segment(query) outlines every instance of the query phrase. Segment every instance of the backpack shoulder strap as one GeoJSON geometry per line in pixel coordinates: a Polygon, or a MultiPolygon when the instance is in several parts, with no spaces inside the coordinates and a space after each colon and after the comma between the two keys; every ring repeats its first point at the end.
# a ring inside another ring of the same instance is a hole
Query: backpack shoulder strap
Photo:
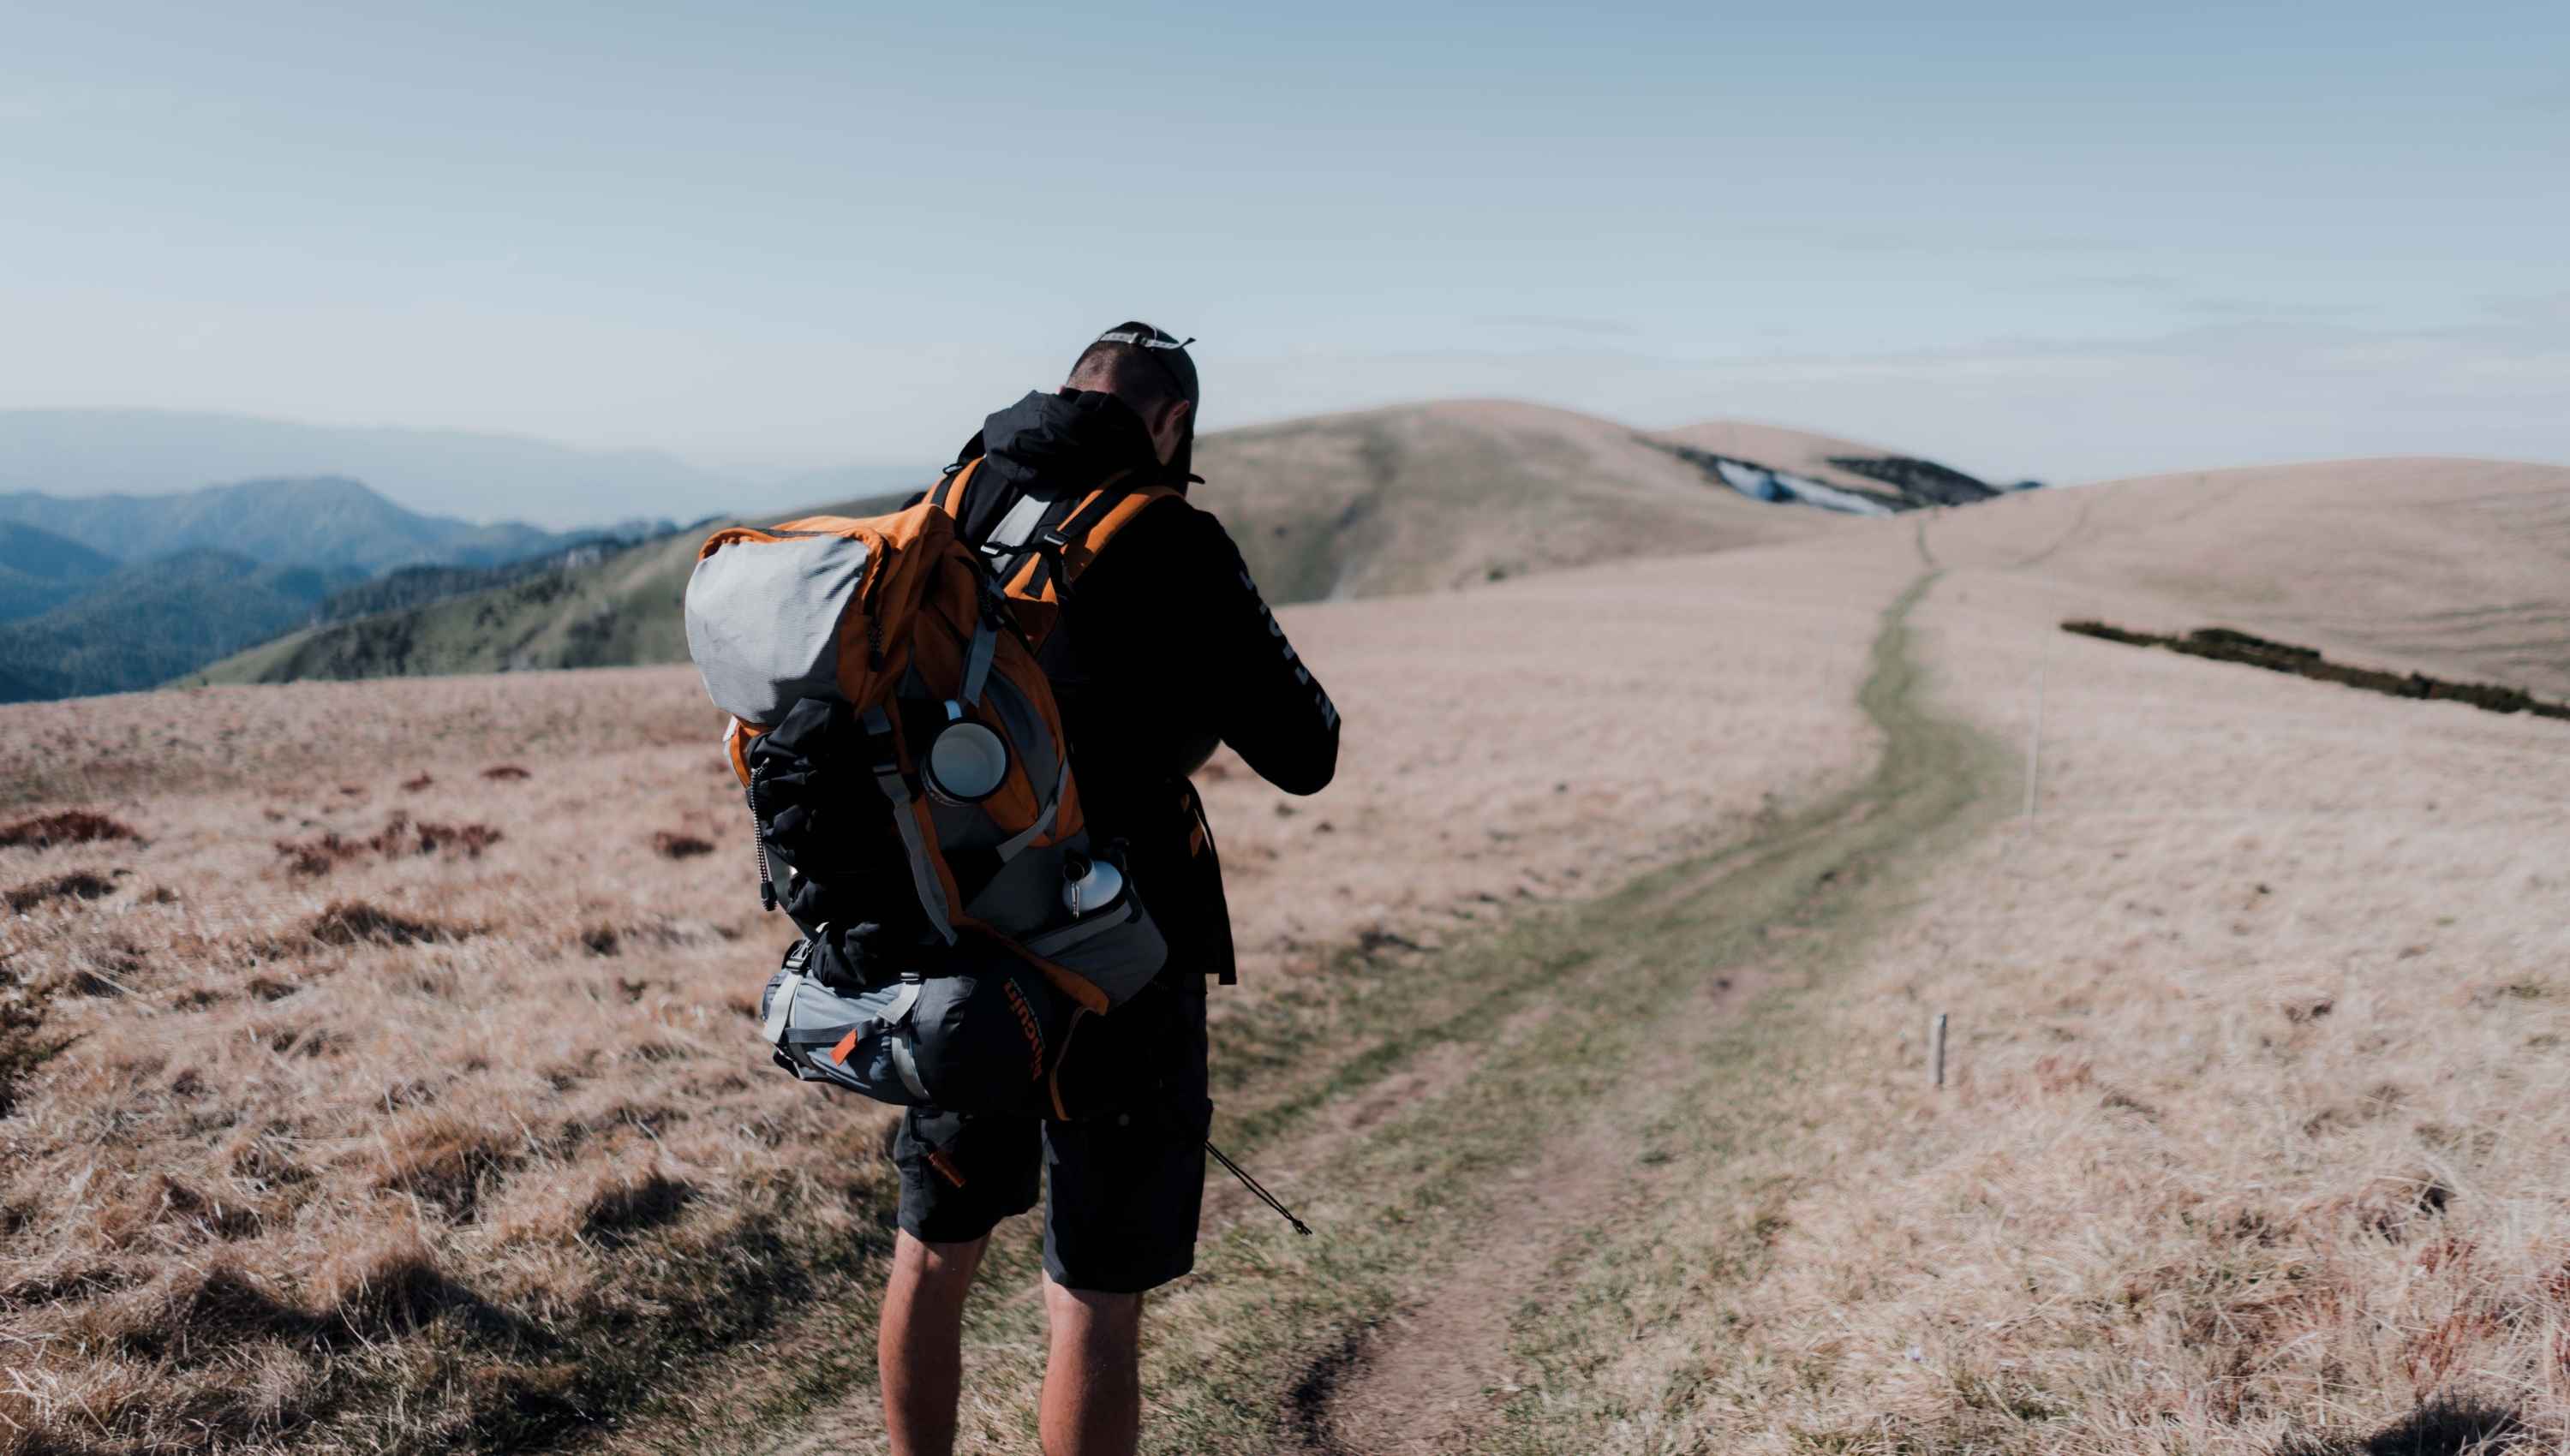
{"type": "Polygon", "coordinates": [[[1010,585],[1014,593],[1024,587],[1029,595],[1042,590],[1035,572],[1039,565],[1049,566],[1060,593],[1068,593],[1078,577],[1097,558],[1123,527],[1157,501],[1179,495],[1167,486],[1126,487],[1119,475],[1089,494],[1059,527],[1038,536],[1039,554],[1010,585]]]}
{"type": "Polygon", "coordinates": [[[963,519],[966,493],[972,477],[977,474],[984,457],[977,456],[948,472],[927,492],[926,503],[935,506],[959,522],[963,519]]]}

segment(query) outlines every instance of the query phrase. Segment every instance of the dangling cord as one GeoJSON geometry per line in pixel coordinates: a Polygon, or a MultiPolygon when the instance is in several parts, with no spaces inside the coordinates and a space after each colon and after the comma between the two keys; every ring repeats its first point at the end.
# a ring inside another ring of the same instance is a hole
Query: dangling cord
{"type": "Polygon", "coordinates": [[[771,875],[771,869],[765,841],[764,819],[758,796],[759,782],[766,766],[762,764],[752,769],[746,789],[747,804],[752,817],[762,910],[773,911],[778,908],[779,900],[771,875]]]}
{"type": "Polygon", "coordinates": [[[1310,1238],[1314,1232],[1241,1167],[1207,1140],[1204,1144],[1208,1153],[1229,1172],[1254,1196],[1289,1223],[1298,1235],[1310,1238]]]}

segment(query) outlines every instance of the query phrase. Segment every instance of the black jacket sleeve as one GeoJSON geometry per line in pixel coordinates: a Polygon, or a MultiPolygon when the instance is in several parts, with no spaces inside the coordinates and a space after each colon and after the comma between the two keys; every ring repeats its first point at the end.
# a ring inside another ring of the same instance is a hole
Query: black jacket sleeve
{"type": "Polygon", "coordinates": [[[1264,778],[1291,794],[1312,794],[1327,786],[1336,771],[1340,714],[1260,595],[1236,546],[1216,518],[1181,501],[1152,505],[1125,526],[1073,591],[1074,633],[1083,665],[1097,668],[1103,697],[1119,708],[1115,738],[1138,749],[1149,740],[1167,742],[1171,758],[1187,756],[1179,744],[1220,738],[1264,778]]]}
{"type": "Polygon", "coordinates": [[[1325,689],[1301,658],[1261,595],[1235,544],[1211,513],[1191,509],[1179,514],[1195,538],[1186,556],[1203,567],[1187,597],[1198,638],[1197,659],[1207,676],[1208,697],[1216,710],[1215,731],[1262,777],[1290,794],[1309,795],[1324,789],[1334,776],[1340,735],[1340,715],[1325,689]]]}

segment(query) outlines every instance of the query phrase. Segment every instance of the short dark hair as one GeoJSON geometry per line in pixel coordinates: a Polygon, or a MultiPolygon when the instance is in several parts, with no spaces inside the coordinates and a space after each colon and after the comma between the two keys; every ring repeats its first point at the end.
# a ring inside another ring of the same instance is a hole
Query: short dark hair
{"type": "Polygon", "coordinates": [[[1088,346],[1076,359],[1065,383],[1069,386],[1113,394],[1146,418],[1183,397],[1167,370],[1147,357],[1144,350],[1134,345],[1101,340],[1088,346]]]}

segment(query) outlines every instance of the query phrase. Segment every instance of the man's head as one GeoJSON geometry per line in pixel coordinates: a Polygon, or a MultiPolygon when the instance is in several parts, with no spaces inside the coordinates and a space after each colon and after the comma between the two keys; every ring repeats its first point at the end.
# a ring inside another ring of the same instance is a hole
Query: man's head
{"type": "Polygon", "coordinates": [[[1160,461],[1181,476],[1187,473],[1199,390],[1194,363],[1185,351],[1186,343],[1144,322],[1128,321],[1102,334],[1078,356],[1064,387],[1114,394],[1142,420],[1160,461]]]}

